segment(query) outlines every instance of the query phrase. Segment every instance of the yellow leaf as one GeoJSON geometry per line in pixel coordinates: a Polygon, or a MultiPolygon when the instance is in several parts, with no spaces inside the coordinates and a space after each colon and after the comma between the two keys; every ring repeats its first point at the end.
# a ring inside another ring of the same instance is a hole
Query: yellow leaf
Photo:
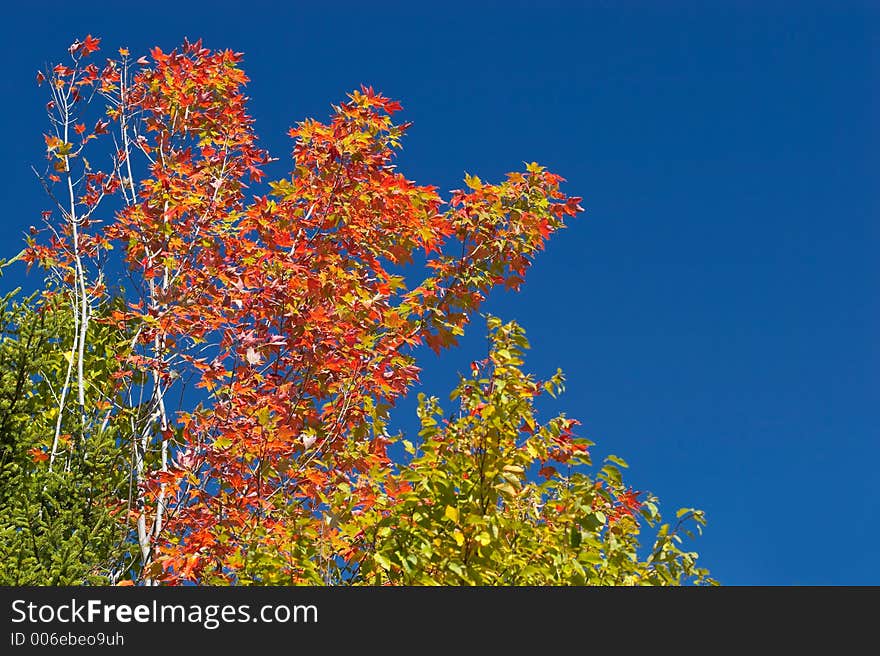
{"type": "Polygon", "coordinates": [[[452,521],[457,523],[459,519],[459,513],[458,509],[452,506],[446,506],[444,514],[444,517],[452,521]]]}
{"type": "Polygon", "coordinates": [[[477,176],[472,176],[466,173],[465,178],[465,182],[467,186],[474,190],[478,190],[482,187],[482,183],[481,179],[477,176]]]}
{"type": "Polygon", "coordinates": [[[530,457],[535,458],[539,457],[539,452],[530,439],[525,444],[526,450],[530,457]]]}
{"type": "Polygon", "coordinates": [[[270,409],[267,407],[261,407],[255,414],[255,415],[260,426],[267,427],[270,423],[270,409]]]}
{"type": "Polygon", "coordinates": [[[453,534],[454,540],[455,538],[456,543],[459,547],[463,545],[465,540],[463,533],[459,530],[455,530],[453,534]]]}
{"type": "Polygon", "coordinates": [[[511,497],[516,497],[516,490],[509,482],[503,482],[505,483],[498,484],[493,487],[497,490],[503,495],[511,497]]]}

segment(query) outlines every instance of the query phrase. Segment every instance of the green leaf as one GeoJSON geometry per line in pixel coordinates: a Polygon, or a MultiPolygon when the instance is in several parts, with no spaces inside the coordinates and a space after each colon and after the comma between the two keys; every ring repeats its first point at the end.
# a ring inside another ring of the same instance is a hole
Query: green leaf
{"type": "Polygon", "coordinates": [[[447,567],[452,571],[462,578],[466,580],[466,571],[464,567],[458,562],[453,561],[448,563],[447,567]]]}
{"type": "Polygon", "coordinates": [[[582,535],[580,530],[576,525],[572,525],[570,533],[570,544],[573,549],[578,549],[581,543],[582,539],[582,535]]]}

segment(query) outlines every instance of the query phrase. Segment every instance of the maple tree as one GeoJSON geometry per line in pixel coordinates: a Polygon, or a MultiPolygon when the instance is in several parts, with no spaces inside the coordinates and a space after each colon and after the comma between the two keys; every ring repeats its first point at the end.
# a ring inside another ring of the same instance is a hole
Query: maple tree
{"type": "MultiPolygon", "coordinates": [[[[98,66],[99,39],[89,36],[69,47],[70,62],[37,74],[50,91],[46,171],[37,173],[55,207],[43,213],[45,240],[35,228],[21,259],[45,267],[51,281],[40,301],[69,307],[71,330],[55,398],[57,425],[33,460],[48,471],[81,456],[92,441],[111,434],[130,490],[105,504],[119,515],[129,549],[106,569],[111,582],[167,583],[669,583],[706,578],[666,526],[649,563],[635,556],[639,522],[660,519],[653,499],[639,501],[610,463],[595,482],[577,469],[589,465],[587,443],[572,436],[573,420],[558,418],[538,428],[532,403],[537,384],[519,370],[522,329],[490,318],[492,354],[457,391],[463,414],[439,426],[436,400],[422,399],[420,450],[404,441],[412,460],[396,463],[388,448],[400,438],[387,432],[391,409],[418,381],[417,353],[425,346],[438,353],[455,344],[493,287],[517,289],[544,242],[580,211],[580,199],[563,193],[561,177],[534,163],[492,185],[472,175],[448,199],[398,173],[393,158],[409,125],[393,121],[401,105],[366,86],[351,93],[326,122],[308,119],[291,129],[293,165],[286,178],[264,183],[268,153],[258,145],[243,89],[247,81],[238,52],[207,50],[200,41],[135,60],[125,48],[98,66]],[[413,266],[417,252],[425,258],[423,269],[413,266]]],[[[702,513],[688,510],[684,518],[702,522],[702,513]]]]}

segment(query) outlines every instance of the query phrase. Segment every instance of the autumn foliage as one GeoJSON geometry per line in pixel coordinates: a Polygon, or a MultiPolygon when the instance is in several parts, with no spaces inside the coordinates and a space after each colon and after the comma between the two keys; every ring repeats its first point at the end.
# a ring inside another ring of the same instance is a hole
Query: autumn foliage
{"type": "Polygon", "coordinates": [[[76,416],[71,440],[48,439],[37,449],[36,466],[59,466],[96,433],[112,426],[132,485],[115,502],[130,549],[109,574],[110,581],[171,584],[310,583],[672,583],[703,575],[667,528],[649,562],[635,555],[640,522],[660,520],[653,499],[625,487],[613,462],[592,480],[582,470],[590,464],[588,442],[574,434],[578,422],[561,416],[541,425],[532,399],[561,389],[561,375],[544,385],[520,371],[524,337],[519,326],[489,318],[491,353],[456,390],[461,411],[444,420],[435,399],[421,399],[422,438],[415,443],[388,432],[390,410],[418,381],[417,354],[453,347],[494,286],[519,289],[530,264],[547,240],[583,208],[560,189],[563,179],[535,163],[495,184],[467,175],[464,187],[443,198],[435,187],[411,182],[393,163],[409,124],[394,122],[401,105],[366,86],[354,92],[323,122],[308,118],[289,131],[293,142],[289,176],[265,182],[269,154],[259,146],[247,105],[241,53],[207,50],[200,41],[135,59],[127,51],[98,63],[99,40],[90,36],[70,47],[70,61],[37,75],[49,90],[50,131],[45,135],[47,167],[39,176],[55,206],[30,238],[22,259],[45,268],[52,281],[43,296],[68,298],[75,324],[66,373],[70,399],[58,411],[76,416]],[[115,331],[123,344],[107,354],[111,369],[99,386],[83,370],[94,357],[94,325],[115,331]],[[409,453],[404,462],[389,455],[396,441],[409,453]]]}

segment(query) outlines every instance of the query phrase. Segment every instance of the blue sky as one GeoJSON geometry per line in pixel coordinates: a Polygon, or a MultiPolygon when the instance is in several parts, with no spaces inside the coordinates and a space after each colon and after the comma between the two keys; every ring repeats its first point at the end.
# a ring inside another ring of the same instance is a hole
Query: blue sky
{"type": "MultiPolygon", "coordinates": [[[[277,177],[287,172],[288,126],[306,116],[326,118],[331,103],[364,82],[403,102],[405,119],[415,121],[398,164],[409,178],[447,190],[458,187],[465,170],[492,181],[534,159],[567,178],[566,192],[583,196],[586,212],[553,240],[534,266],[521,293],[493,295],[486,309],[524,324],[533,345],[527,364],[539,375],[565,369],[569,390],[554,407],[580,419],[599,456],[612,451],[630,461],[629,482],[658,495],[667,513],[685,504],[704,508],[711,524],[695,547],[715,576],[725,584],[879,584],[880,503],[877,495],[880,412],[878,334],[878,203],[878,43],[880,5],[869,3],[636,3],[364,3],[261,3],[40,3],[32,9],[7,8],[2,23],[2,118],[3,256],[19,251],[19,235],[38,219],[46,201],[28,166],[42,161],[45,97],[33,83],[37,67],[62,57],[71,40],[92,32],[112,51],[125,44],[137,57],[154,44],[170,50],[186,36],[204,39],[207,47],[243,50],[258,134],[279,161],[268,173],[277,177]]],[[[440,359],[425,353],[424,390],[443,396],[470,360],[484,352],[483,328],[477,324],[460,349],[440,359]]],[[[24,280],[20,268],[0,280],[3,291],[24,280]]]]}

